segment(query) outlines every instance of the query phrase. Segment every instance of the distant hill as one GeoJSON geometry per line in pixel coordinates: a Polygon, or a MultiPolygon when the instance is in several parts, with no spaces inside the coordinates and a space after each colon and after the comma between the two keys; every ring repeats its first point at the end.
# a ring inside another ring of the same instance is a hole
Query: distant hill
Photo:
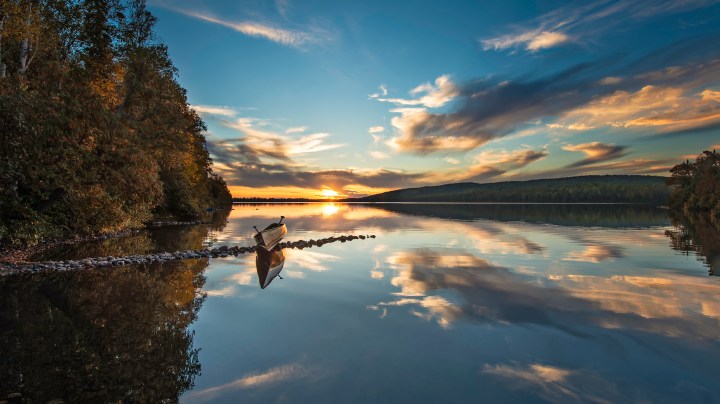
{"type": "Polygon", "coordinates": [[[498,202],[521,203],[641,203],[663,205],[667,203],[669,192],[664,177],[636,175],[603,175],[601,176],[582,176],[562,178],[490,183],[460,183],[395,190],[362,198],[347,200],[357,202],[498,202]]]}

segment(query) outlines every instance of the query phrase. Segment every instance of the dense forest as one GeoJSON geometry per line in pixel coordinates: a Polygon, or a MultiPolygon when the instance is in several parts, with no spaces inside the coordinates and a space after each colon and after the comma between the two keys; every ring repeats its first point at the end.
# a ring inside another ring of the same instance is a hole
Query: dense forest
{"type": "Polygon", "coordinates": [[[664,177],[632,175],[605,175],[601,176],[582,176],[565,178],[491,183],[480,184],[476,183],[462,183],[397,190],[357,199],[362,202],[497,202],[520,203],[644,203],[662,205],[666,204],[669,192],[664,177]]]}
{"type": "Polygon", "coordinates": [[[670,206],[674,209],[686,213],[709,212],[714,219],[720,217],[720,155],[714,150],[702,152],[692,163],[688,160],[671,168],[671,175],[667,180],[667,184],[673,188],[670,197],[670,206]]]}
{"type": "Polygon", "coordinates": [[[196,218],[210,206],[230,203],[231,197],[223,179],[213,173],[204,137],[205,124],[188,105],[185,90],[177,83],[177,72],[164,45],[155,38],[152,30],[157,19],[146,10],[145,0],[0,0],[0,244],[33,244],[44,239],[113,231],[140,226],[154,216],[173,216],[180,219],[196,218]]]}

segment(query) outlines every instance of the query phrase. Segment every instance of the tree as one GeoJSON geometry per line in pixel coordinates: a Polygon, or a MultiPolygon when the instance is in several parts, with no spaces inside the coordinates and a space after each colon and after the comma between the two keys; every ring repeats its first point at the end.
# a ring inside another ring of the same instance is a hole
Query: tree
{"type": "Polygon", "coordinates": [[[213,172],[204,137],[205,125],[188,104],[185,90],[176,82],[177,71],[169,57],[166,46],[156,41],[153,30],[156,19],[146,9],[144,0],[5,0],[0,0],[0,65],[6,73],[0,79],[0,243],[36,243],[43,239],[90,233],[107,232],[140,226],[154,215],[172,215],[185,218],[197,217],[211,205],[221,202],[213,195],[226,195],[216,189],[220,184],[213,172]]]}
{"type": "Polygon", "coordinates": [[[720,213],[720,157],[715,150],[711,151],[706,150],[699,155],[694,162],[687,161],[671,168],[671,177],[667,179],[667,184],[673,187],[670,199],[670,207],[687,212],[698,211],[708,211],[716,218],[720,213]]]}

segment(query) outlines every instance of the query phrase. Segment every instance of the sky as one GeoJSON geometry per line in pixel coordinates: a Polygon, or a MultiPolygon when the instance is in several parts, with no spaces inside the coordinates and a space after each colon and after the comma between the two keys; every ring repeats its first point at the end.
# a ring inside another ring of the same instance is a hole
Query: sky
{"type": "Polygon", "coordinates": [[[633,174],[666,175],[672,166],[720,144],[720,1],[703,0],[537,1],[451,1],[149,0],[149,10],[159,18],[155,33],[167,45],[190,103],[207,124],[207,140],[215,170],[225,178],[234,197],[357,197],[395,189],[459,182],[491,182],[597,174],[633,174]]]}

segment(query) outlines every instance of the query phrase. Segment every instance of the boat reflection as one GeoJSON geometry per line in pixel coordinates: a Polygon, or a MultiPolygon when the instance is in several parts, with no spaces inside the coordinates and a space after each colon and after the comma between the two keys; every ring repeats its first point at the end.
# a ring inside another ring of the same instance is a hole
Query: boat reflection
{"type": "Polygon", "coordinates": [[[276,277],[278,277],[283,268],[285,261],[285,257],[281,249],[278,248],[268,251],[258,248],[256,252],[256,268],[259,282],[261,289],[265,289],[272,281],[276,277]]]}

